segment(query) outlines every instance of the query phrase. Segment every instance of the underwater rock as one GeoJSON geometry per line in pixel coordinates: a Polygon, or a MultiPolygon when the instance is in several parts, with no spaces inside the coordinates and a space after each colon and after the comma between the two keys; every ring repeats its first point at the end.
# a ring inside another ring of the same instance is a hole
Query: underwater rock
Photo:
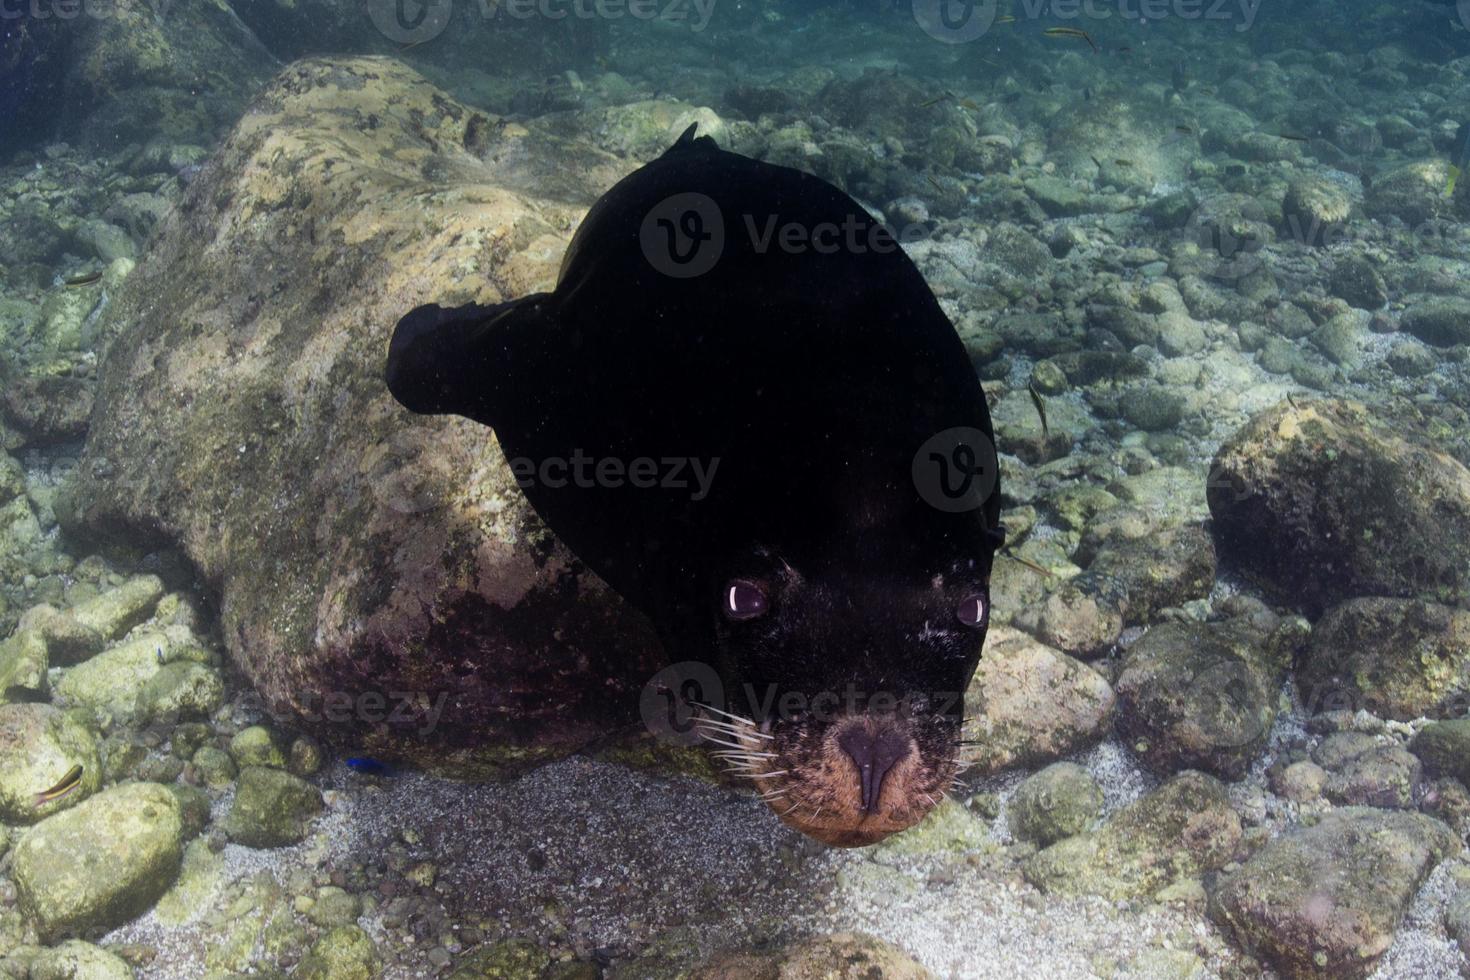
{"type": "Polygon", "coordinates": [[[78,977],[87,980],[132,980],[134,972],[127,962],[120,957],[95,945],[79,940],[69,940],[54,947],[42,950],[31,962],[29,970],[30,980],[73,980],[78,977]]]}
{"type": "Polygon", "coordinates": [[[1422,767],[1418,759],[1403,748],[1395,745],[1373,747],[1344,761],[1329,778],[1322,790],[1328,799],[1339,805],[1361,805],[1385,808],[1413,808],[1414,794],[1419,783],[1422,767]]]}
{"type": "Polygon", "coordinates": [[[1384,221],[1395,218],[1412,228],[1435,219],[1447,217],[1452,213],[1453,201],[1444,196],[1449,174],[1447,160],[1436,159],[1414,162],[1376,176],[1364,202],[1364,210],[1371,217],[1384,221]]]}
{"type": "Polygon", "coordinates": [[[1417,294],[1406,299],[1406,308],[1401,321],[1401,326],[1404,331],[1434,346],[1444,347],[1470,343],[1470,300],[1461,297],[1417,294]]]}
{"type": "Polygon", "coordinates": [[[1320,704],[1335,696],[1381,717],[1408,720],[1422,716],[1457,717],[1470,708],[1470,612],[1419,600],[1368,597],[1351,600],[1330,609],[1316,625],[1298,671],[1298,681],[1307,703],[1320,704]]]}
{"type": "Polygon", "coordinates": [[[1320,175],[1311,174],[1298,177],[1288,185],[1282,204],[1282,238],[1299,244],[1319,247],[1337,244],[1348,234],[1347,224],[1353,213],[1354,201],[1342,184],[1320,175]]]}
{"type": "Polygon", "coordinates": [[[1455,940],[1464,956],[1470,960],[1470,884],[1462,884],[1452,897],[1446,910],[1446,929],[1451,938],[1455,940]]]}
{"type": "Polygon", "coordinates": [[[1421,729],[1410,744],[1409,749],[1423,761],[1426,773],[1431,776],[1451,776],[1470,787],[1470,718],[1458,718],[1445,721],[1434,722],[1421,729]]]}
{"type": "Polygon", "coordinates": [[[50,941],[66,935],[115,927],[146,910],[172,885],[179,868],[182,850],[182,831],[178,801],[166,787],[151,783],[126,783],[110,789],[30,829],[15,845],[14,876],[21,908],[44,941],[50,941]]]}
{"type": "Polygon", "coordinates": [[[1232,859],[1242,837],[1239,817],[1230,805],[1224,785],[1206,774],[1185,771],[1114,814],[1097,830],[1066,838],[1028,858],[1022,869],[1027,880],[1045,892],[1069,895],[1095,895],[1114,900],[1151,895],[1175,881],[1219,869],[1232,859]]]}
{"type": "Polygon", "coordinates": [[[962,737],[972,743],[963,758],[972,764],[968,771],[984,776],[1013,766],[1044,764],[1095,743],[1105,735],[1114,707],[1113,691],[1101,675],[1088,666],[1011,628],[991,627],[984,656],[964,697],[968,709],[962,737]]]}
{"type": "Polygon", "coordinates": [[[1182,419],[1185,402],[1181,396],[1161,385],[1148,385],[1129,389],[1120,398],[1119,407],[1125,420],[1137,428],[1150,433],[1176,428],[1182,419]]]}
{"type": "Polygon", "coordinates": [[[91,625],[78,621],[70,611],[64,612],[44,603],[28,610],[22,616],[19,627],[20,631],[32,631],[44,641],[50,663],[60,666],[72,665],[92,657],[105,648],[108,639],[91,625]]]}
{"type": "Polygon", "coordinates": [[[1165,773],[1196,768],[1231,781],[1242,777],[1265,747],[1277,713],[1280,687],[1290,663],[1296,630],[1285,626],[1270,636],[1246,619],[1209,623],[1167,622],[1152,628],[1128,650],[1115,684],[1119,704],[1117,728],[1149,767],[1165,773]]]}
{"type": "Polygon", "coordinates": [[[235,799],[221,826],[231,840],[250,847],[269,848],[285,846],[300,842],[309,831],[311,820],[324,807],[321,792],[312,784],[279,769],[248,765],[240,771],[235,799]]]}
{"type": "Polygon", "coordinates": [[[380,975],[380,960],[374,943],[364,930],[355,924],[336,926],[325,932],[291,975],[304,980],[373,980],[380,975]]]}
{"type": "Polygon", "coordinates": [[[1088,771],[1076,763],[1062,762],[1050,765],[1024,780],[1009,803],[1008,820],[1010,831],[1016,838],[1045,847],[1059,840],[1082,832],[1100,815],[1104,801],[1102,791],[1088,771]]]}
{"type": "Polygon", "coordinates": [[[1373,311],[1381,309],[1388,300],[1387,287],[1383,277],[1368,259],[1360,255],[1348,255],[1337,260],[1328,278],[1328,289],[1332,295],[1342,299],[1356,308],[1373,311]]]}
{"type": "Polygon", "coordinates": [[[252,726],[237,733],[231,740],[229,748],[230,754],[239,766],[262,766],[280,769],[286,768],[287,757],[281,741],[271,730],[263,726],[252,726]]]}
{"type": "Polygon", "coordinates": [[[94,398],[90,383],[82,378],[55,376],[26,376],[8,381],[0,398],[0,409],[8,426],[23,436],[23,444],[30,447],[44,447],[77,440],[86,434],[94,402],[94,398]]]}
{"type": "Polygon", "coordinates": [[[522,496],[490,430],[460,419],[412,416],[394,403],[381,378],[394,311],[454,295],[487,304],[552,286],[569,233],[593,199],[635,166],[586,145],[500,120],[456,104],[396,60],[363,58],[303,61],[286,69],[238,126],[159,230],[153,249],[114,297],[101,326],[113,340],[101,369],[100,408],[79,467],[75,495],[57,505],[68,529],[176,543],[220,596],[225,644],[275,714],[374,754],[418,754],[426,764],[447,765],[459,758],[444,747],[480,747],[484,764],[512,770],[575,747],[633,715],[636,691],[663,659],[647,626],[549,534],[522,496]]]}
{"type": "Polygon", "coordinates": [[[0,643],[0,703],[45,700],[49,691],[48,669],[49,657],[45,637],[38,630],[21,628],[0,643]]]}
{"type": "Polygon", "coordinates": [[[74,806],[98,790],[103,782],[95,735],[76,717],[45,704],[0,705],[0,819],[12,824],[29,825],[74,806]],[[82,770],[78,787],[64,796],[37,806],[36,795],[56,786],[78,765],[82,770]]]}
{"type": "Polygon", "coordinates": [[[72,608],[66,615],[81,628],[96,634],[106,641],[120,640],[127,632],[150,617],[165,593],[163,582],[155,575],[133,576],[120,586],[106,591],[72,608]]]}
{"type": "Polygon", "coordinates": [[[876,977],[885,980],[932,980],[933,974],[896,946],[865,933],[845,932],[807,938],[772,953],[766,950],[729,951],[713,955],[708,962],[689,973],[691,980],[764,980],[775,976],[785,980],[869,980],[876,977]]]}
{"type": "Polygon", "coordinates": [[[162,649],[166,658],[175,645],[164,632],[144,631],[133,635],[128,641],[110,648],[90,659],[66,670],[54,686],[55,693],[63,702],[105,713],[114,720],[128,724],[138,719],[139,696],[148,684],[162,669],[158,654],[162,649]]]}
{"type": "Polygon", "coordinates": [[[1362,342],[1368,336],[1367,324],[1368,316],[1360,310],[1335,315],[1325,322],[1310,335],[1311,343],[1331,362],[1347,370],[1353,370],[1362,363],[1362,342]]]}
{"type": "Polygon", "coordinates": [[[223,703],[225,695],[224,682],[218,671],[210,667],[187,661],[177,661],[165,665],[150,678],[139,691],[137,697],[136,716],[142,723],[207,718],[223,703]]]}
{"type": "Polygon", "coordinates": [[[1209,473],[1207,495],[1220,557],[1275,594],[1314,617],[1331,605],[1356,596],[1410,596],[1425,593],[1445,601],[1470,591],[1470,471],[1449,456],[1421,445],[1374,418],[1364,406],[1345,401],[1323,400],[1296,404],[1285,402],[1256,415],[1220,447],[1209,473]]]}
{"type": "Polygon", "coordinates": [[[69,23],[62,97],[56,101],[56,125],[65,138],[109,152],[132,143],[163,137],[179,142],[195,142],[235,120],[274,65],[274,57],[259,44],[228,6],[193,2],[172,3],[163,17],[145,0],[117,0],[108,4],[105,16],[83,16],[69,23]]]}
{"type": "Polygon", "coordinates": [[[1366,978],[1393,941],[1394,933],[1417,889],[1439,861],[1459,847],[1454,835],[1441,822],[1420,814],[1353,807],[1331,812],[1315,825],[1290,830],[1255,853],[1239,869],[1219,879],[1211,894],[1211,914],[1240,941],[1286,978],[1366,978]]]}

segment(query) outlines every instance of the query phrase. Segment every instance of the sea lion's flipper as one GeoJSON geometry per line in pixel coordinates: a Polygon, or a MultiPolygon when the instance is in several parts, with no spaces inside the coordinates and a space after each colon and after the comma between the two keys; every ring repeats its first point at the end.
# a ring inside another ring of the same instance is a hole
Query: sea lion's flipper
{"type": "Polygon", "coordinates": [[[535,294],[510,302],[488,306],[472,304],[447,309],[434,304],[417,307],[398,322],[391,339],[386,370],[387,385],[395,398],[408,409],[419,414],[460,414],[492,427],[497,424],[498,410],[510,395],[510,379],[514,377],[517,343],[543,329],[541,307],[548,294],[535,294]]]}
{"type": "Polygon", "coordinates": [[[675,142],[662,156],[669,157],[691,151],[715,152],[720,149],[712,136],[697,136],[698,122],[687,127],[675,142]]]}

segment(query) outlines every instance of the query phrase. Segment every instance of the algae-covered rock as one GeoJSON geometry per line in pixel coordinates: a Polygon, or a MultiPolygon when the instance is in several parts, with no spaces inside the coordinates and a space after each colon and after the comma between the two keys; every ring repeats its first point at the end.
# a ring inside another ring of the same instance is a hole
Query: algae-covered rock
{"type": "Polygon", "coordinates": [[[173,647],[169,637],[162,632],[144,631],[134,635],[128,640],[66,671],[55,685],[57,697],[70,704],[87,707],[106,714],[114,720],[127,723],[138,719],[139,696],[164,666],[160,653],[173,647]]]}
{"type": "Polygon", "coordinates": [[[1375,747],[1348,759],[1330,776],[1324,787],[1324,796],[1341,805],[1362,805],[1386,808],[1410,808],[1414,806],[1415,791],[1420,781],[1422,765],[1414,755],[1396,745],[1375,747]]]}
{"type": "Polygon", "coordinates": [[[166,664],[145,683],[137,695],[136,714],[140,720],[147,722],[169,719],[207,718],[223,703],[225,694],[224,682],[219,672],[213,668],[187,661],[179,661],[166,664]]]}
{"type": "Polygon", "coordinates": [[[95,735],[76,717],[48,705],[27,703],[0,706],[0,819],[12,824],[29,825],[74,806],[97,791],[103,782],[95,735]],[[38,806],[35,795],[56,786],[76,766],[83,767],[80,782],[73,792],[38,806]]]}
{"type": "Polygon", "coordinates": [[[468,953],[457,964],[455,969],[449,976],[449,980],[481,980],[486,977],[501,980],[540,980],[551,961],[550,953],[528,940],[507,940],[468,953]]]}
{"type": "Polygon", "coordinates": [[[1470,883],[1461,886],[1451,900],[1446,911],[1446,927],[1449,934],[1457,943],[1463,955],[1470,960],[1470,883]]]}
{"type": "Polygon", "coordinates": [[[1330,813],[1314,826],[1294,829],[1267,844],[1238,869],[1218,881],[1211,895],[1211,914],[1240,941],[1286,978],[1353,979],[1367,976],[1388,947],[1413,895],[1438,862],[1459,847],[1453,834],[1441,822],[1420,814],[1352,807],[1330,813]]]}
{"type": "Polygon", "coordinates": [[[1424,764],[1426,773],[1431,776],[1449,776],[1457,779],[1466,786],[1470,786],[1470,717],[1431,723],[1420,730],[1410,744],[1410,749],[1424,764]]]}
{"type": "Polygon", "coordinates": [[[1470,592],[1470,471],[1450,456],[1410,440],[1404,433],[1376,419],[1366,407],[1345,401],[1283,402],[1256,415],[1223,445],[1215,457],[1206,491],[1221,557],[1276,594],[1314,616],[1335,603],[1359,596],[1418,596],[1444,600],[1470,592]]]}
{"type": "Polygon", "coordinates": [[[231,739],[229,751],[235,762],[241,767],[254,766],[262,766],[283,769],[287,767],[287,755],[281,738],[268,727],[256,725],[243,729],[231,739]]]}
{"type": "Polygon", "coordinates": [[[847,932],[814,937],[795,942],[776,952],[735,950],[717,954],[689,974],[693,980],[827,980],[931,980],[933,974],[898,947],[868,934],[847,932]]]}
{"type": "Polygon", "coordinates": [[[372,980],[379,975],[379,958],[375,945],[365,931],[355,925],[346,925],[333,928],[322,935],[292,975],[303,980],[372,980]]]}
{"type": "Polygon", "coordinates": [[[93,944],[78,940],[69,940],[54,947],[43,950],[31,961],[29,972],[30,980],[131,980],[134,976],[133,970],[122,958],[93,944]]]}
{"type": "Polygon", "coordinates": [[[54,666],[72,665],[93,656],[104,648],[108,639],[92,627],[79,621],[72,615],[44,603],[30,608],[22,617],[19,629],[34,631],[44,640],[50,664],[54,666]]]}
{"type": "Polygon", "coordinates": [[[1422,716],[1453,717],[1470,709],[1470,612],[1434,603],[1403,599],[1364,598],[1347,601],[1329,610],[1315,626],[1297,678],[1309,702],[1322,703],[1328,694],[1346,694],[1350,703],[1384,717],[1408,720],[1422,716]]]}
{"type": "Polygon", "coordinates": [[[1184,772],[1110,816],[1100,829],[1061,840],[1029,858],[1022,867],[1027,880],[1044,891],[1075,895],[1097,895],[1112,899],[1150,895],[1176,880],[1196,877],[1224,866],[1232,857],[1241,840],[1241,821],[1229,802],[1224,785],[1212,777],[1198,772],[1184,772]]]}
{"type": "Polygon", "coordinates": [[[44,636],[36,629],[20,629],[4,640],[0,640],[0,703],[45,700],[49,692],[49,682],[47,672],[49,665],[49,654],[44,636]]]}
{"type": "Polygon", "coordinates": [[[1443,347],[1470,343],[1470,300],[1461,297],[1430,295],[1417,295],[1409,298],[1407,307],[1402,317],[1401,328],[1406,332],[1432,345],[1443,347]]]}
{"type": "Polygon", "coordinates": [[[1018,839],[1031,842],[1043,847],[1082,832],[1100,815],[1103,804],[1102,791],[1088,771],[1075,763],[1064,762],[1051,765],[1026,779],[1011,800],[1008,818],[1010,830],[1018,839]]]}
{"type": "Polygon", "coordinates": [[[80,627],[100,635],[105,642],[121,639],[131,629],[149,618],[165,593],[164,583],[156,575],[139,575],[131,578],[121,585],[103,592],[69,610],[68,617],[80,627]]]}
{"type": "Polygon", "coordinates": [[[1277,714],[1279,689],[1291,660],[1293,631],[1273,639],[1246,618],[1212,623],[1168,622],[1152,628],[1128,650],[1115,685],[1119,703],[1117,728],[1151,768],[1165,773],[1196,768],[1226,779],[1240,779],[1263,749],[1277,714]]]}
{"type": "Polygon", "coordinates": [[[109,789],[28,830],[15,847],[13,869],[21,908],[44,940],[91,930],[116,927],[148,909],[172,884],[179,870],[182,847],[180,814],[178,800],[164,786],[148,783],[128,783],[109,789]]]}
{"type": "Polygon", "coordinates": [[[282,71],[188,188],[183,204],[161,223],[151,251],[113,297],[99,327],[110,343],[100,370],[99,403],[72,493],[58,503],[58,516],[73,530],[177,545],[219,594],[225,644],[273,712],[367,751],[445,764],[448,746],[479,745],[503,772],[567,751],[636,716],[636,693],[663,659],[645,624],[550,536],[522,495],[490,429],[461,419],[414,416],[392,400],[382,379],[388,339],[397,318],[422,302],[495,302],[552,287],[568,237],[590,203],[636,164],[539,127],[514,124],[454,102],[395,59],[299,61],[282,71]]]}
{"type": "Polygon", "coordinates": [[[967,713],[962,736],[970,745],[965,755],[975,773],[990,774],[1013,766],[1044,764],[1096,742],[1104,736],[1114,708],[1114,693],[1104,678],[1088,666],[1011,628],[991,627],[984,655],[965,696],[967,713]]]}
{"type": "Polygon", "coordinates": [[[1453,202],[1444,195],[1449,175],[1447,162],[1443,160],[1428,160],[1413,162],[1375,177],[1365,203],[1365,210],[1368,215],[1383,221],[1395,218],[1412,228],[1428,221],[1450,215],[1453,202]]]}
{"type": "Polygon", "coordinates": [[[234,803],[223,821],[223,828],[233,841],[247,846],[265,848],[285,846],[302,841],[309,830],[311,820],[323,807],[321,792],[313,785],[280,769],[252,766],[241,769],[234,803]]]}

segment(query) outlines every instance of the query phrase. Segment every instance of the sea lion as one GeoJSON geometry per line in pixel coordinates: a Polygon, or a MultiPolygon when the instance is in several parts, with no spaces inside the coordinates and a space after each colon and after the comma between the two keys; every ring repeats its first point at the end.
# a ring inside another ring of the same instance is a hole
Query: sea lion
{"type": "Polygon", "coordinates": [[[729,697],[709,710],[707,729],[787,823],[820,840],[847,847],[872,843],[918,822],[945,794],[955,776],[963,692],[978,662],[988,622],[990,573],[1002,536],[992,430],[983,391],[957,333],[892,233],[843,191],[814,176],[727,152],[691,128],[664,155],[620,181],[592,207],[568,248],[555,289],[494,306],[420,307],[401,318],[391,339],[386,379],[393,396],[414,413],[456,413],[492,427],[534,509],[577,556],[652,620],[672,660],[708,663],[729,697]]]}

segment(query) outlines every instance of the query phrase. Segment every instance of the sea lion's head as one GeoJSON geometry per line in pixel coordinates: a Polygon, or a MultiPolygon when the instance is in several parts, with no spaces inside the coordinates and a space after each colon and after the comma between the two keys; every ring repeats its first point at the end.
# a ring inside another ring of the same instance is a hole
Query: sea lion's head
{"type": "Polygon", "coordinates": [[[708,713],[702,729],[732,768],[750,778],[779,818],[804,833],[834,846],[865,846],[919,823],[947,794],[957,778],[964,691],[978,662],[989,619],[989,581],[995,539],[982,535],[968,548],[937,548],[911,540],[879,543],[868,554],[806,564],[770,548],[757,548],[736,560],[719,586],[717,640],[729,710],[708,713]]]}

